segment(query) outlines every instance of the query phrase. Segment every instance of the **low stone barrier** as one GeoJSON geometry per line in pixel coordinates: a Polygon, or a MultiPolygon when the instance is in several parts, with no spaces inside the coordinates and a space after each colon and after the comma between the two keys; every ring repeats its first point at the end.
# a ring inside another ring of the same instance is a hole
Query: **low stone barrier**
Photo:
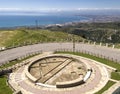
{"type": "MultiPolygon", "coordinates": [[[[48,87],[55,87],[51,85],[48,85],[40,83],[36,83],[37,81],[38,80],[29,73],[30,67],[31,66],[35,63],[39,61],[40,60],[41,60],[52,57],[65,57],[66,59],[66,57],[71,59],[76,60],[79,62],[81,62],[80,58],[73,56],[75,55],[63,54],[52,54],[48,55],[42,55],[44,56],[34,58],[31,62],[26,68],[25,73],[29,80],[37,85],[39,85],[45,87],[45,86],[48,87]]],[[[87,73],[86,74],[84,78],[83,79],[79,78],[75,80],[71,81],[61,82],[57,82],[56,85],[57,88],[65,88],[72,87],[83,84],[88,80],[91,75],[92,70],[90,66],[85,62],[83,62],[83,63],[86,68],[87,73]]]]}
{"type": "MultiPolygon", "coordinates": [[[[49,55],[45,56],[47,55],[43,56],[39,57],[40,58],[37,57],[31,61],[31,62],[27,67],[26,65],[25,72],[25,73],[27,77],[31,82],[35,83],[38,79],[37,79],[30,74],[29,71],[30,66],[31,66],[35,63],[40,60],[45,59],[49,57],[49,58],[52,57],[65,57],[70,58],[72,57],[68,57],[63,55],[64,56],[53,54],[51,55],[49,55]]],[[[41,84],[41,83],[40,82],[40,84],[41,84]]]]}
{"type": "Polygon", "coordinates": [[[84,83],[85,82],[90,78],[92,71],[93,70],[88,70],[84,78],[83,79],[84,83]]]}
{"type": "Polygon", "coordinates": [[[56,88],[56,86],[52,85],[44,84],[40,83],[36,83],[36,85],[45,87],[52,88],[56,88]]]}
{"type": "MultiPolygon", "coordinates": [[[[98,57],[100,58],[109,60],[114,62],[120,64],[120,61],[116,59],[106,56],[92,52],[84,50],[76,50],[73,52],[83,53],[83,54],[87,54],[98,57]]],[[[55,53],[56,52],[62,52],[60,51],[65,52],[72,52],[74,51],[71,49],[56,49],[55,53]]]]}
{"type": "Polygon", "coordinates": [[[67,88],[76,86],[86,83],[84,81],[78,78],[78,79],[71,81],[61,82],[57,82],[56,85],[57,88],[67,88]]]}
{"type": "Polygon", "coordinates": [[[92,70],[90,70],[92,69],[88,70],[85,76],[82,80],[79,78],[75,80],[71,81],[61,82],[57,82],[56,85],[57,88],[67,88],[77,86],[83,84],[90,78],[92,70]]]}
{"type": "Polygon", "coordinates": [[[13,93],[14,94],[21,94],[23,93],[19,90],[18,90],[13,93]]]}
{"type": "Polygon", "coordinates": [[[29,72],[29,66],[26,66],[25,71],[25,73],[26,77],[32,82],[34,83],[38,80],[36,78],[32,76],[29,72]]]}

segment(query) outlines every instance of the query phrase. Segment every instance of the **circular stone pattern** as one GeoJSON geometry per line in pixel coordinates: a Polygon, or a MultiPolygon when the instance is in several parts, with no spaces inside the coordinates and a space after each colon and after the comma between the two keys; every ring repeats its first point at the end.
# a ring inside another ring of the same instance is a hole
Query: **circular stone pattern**
{"type": "Polygon", "coordinates": [[[98,62],[93,60],[78,56],[74,55],[66,54],[43,54],[39,55],[30,59],[30,63],[26,65],[21,67],[16,71],[15,72],[10,74],[9,78],[9,82],[12,87],[16,90],[18,91],[19,90],[24,94],[79,94],[77,93],[84,94],[93,94],[103,88],[108,81],[109,79],[108,73],[105,67],[98,62]]]}
{"type": "Polygon", "coordinates": [[[65,55],[59,55],[55,54],[53,55],[45,56],[38,59],[30,63],[29,67],[28,65],[28,70],[27,74],[28,74],[27,76],[30,80],[38,85],[49,87],[65,88],[72,87],[82,84],[85,82],[85,79],[88,79],[90,75],[86,74],[88,70],[89,71],[90,70],[89,67],[78,59],[77,58],[65,55]],[[86,78],[86,75],[88,75],[88,78],[86,78]]]}

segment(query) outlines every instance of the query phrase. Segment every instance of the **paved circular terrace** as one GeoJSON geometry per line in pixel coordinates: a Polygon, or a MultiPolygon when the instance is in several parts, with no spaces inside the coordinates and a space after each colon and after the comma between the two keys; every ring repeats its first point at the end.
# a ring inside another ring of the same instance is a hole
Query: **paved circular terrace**
{"type": "MultiPolygon", "coordinates": [[[[84,73],[83,71],[84,76],[82,77],[83,79],[85,75],[84,72],[88,73],[86,72],[89,71],[85,69],[92,69],[92,73],[90,75],[89,79],[86,80],[84,84],[78,85],[74,87],[64,88],[59,88],[52,86],[54,87],[49,87],[45,85],[40,85],[36,84],[36,80],[35,82],[30,80],[28,76],[26,76],[26,71],[27,71],[32,74],[36,77],[37,77],[35,73],[35,75],[29,70],[27,69],[30,67],[34,69],[33,67],[37,66],[35,65],[36,66],[31,66],[31,64],[33,65],[38,63],[32,63],[39,59],[47,56],[55,56],[55,54],[43,54],[38,56],[37,56],[31,59],[31,63],[28,64],[28,65],[21,67],[16,71],[10,75],[9,80],[10,83],[15,90],[21,90],[23,94],[79,94],[77,93],[84,94],[93,94],[99,90],[103,87],[104,87],[106,83],[107,83],[109,79],[107,69],[103,66],[97,62],[93,60],[88,59],[83,57],[72,55],[70,55],[66,54],[62,56],[71,57],[77,59],[81,65],[81,63],[84,64],[79,66],[85,66],[83,67],[84,73]]],[[[64,69],[68,67],[71,67],[69,66],[65,66],[65,67],[61,69],[62,70],[56,73],[59,74],[61,72],[65,73],[64,72],[64,69]]],[[[49,85],[56,85],[52,83],[52,84],[49,85]]],[[[56,74],[53,75],[56,77],[56,74]]],[[[58,61],[58,57],[56,60],[58,61]]],[[[70,58],[68,59],[72,60],[70,58]]],[[[71,79],[74,80],[75,80],[75,79],[71,79]]],[[[39,60],[38,62],[40,62],[39,60]]],[[[34,71],[33,69],[32,71],[34,71]]],[[[79,78],[75,78],[77,79],[79,78]]]]}

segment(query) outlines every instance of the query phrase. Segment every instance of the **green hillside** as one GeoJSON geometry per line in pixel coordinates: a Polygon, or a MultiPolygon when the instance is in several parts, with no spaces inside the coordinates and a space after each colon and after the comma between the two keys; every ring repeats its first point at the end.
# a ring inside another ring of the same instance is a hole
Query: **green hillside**
{"type": "MultiPolygon", "coordinates": [[[[66,33],[62,32],[57,32],[59,31],[55,32],[47,30],[14,30],[12,31],[0,31],[0,46],[2,46],[9,47],[15,45],[13,46],[19,45],[34,44],[34,43],[43,42],[58,42],[62,41],[60,42],[68,41],[72,41],[72,39],[73,35],[71,34],[66,33]]],[[[81,41],[84,39],[82,38],[81,37],[76,35],[75,38],[76,40],[81,41]]]]}
{"type": "Polygon", "coordinates": [[[56,30],[62,31],[65,32],[72,33],[76,35],[82,36],[82,37],[92,41],[95,41],[99,43],[99,42],[108,43],[120,43],[120,22],[111,22],[107,23],[80,23],[72,25],[60,27],[56,26],[49,28],[49,29],[53,31],[56,30]]]}

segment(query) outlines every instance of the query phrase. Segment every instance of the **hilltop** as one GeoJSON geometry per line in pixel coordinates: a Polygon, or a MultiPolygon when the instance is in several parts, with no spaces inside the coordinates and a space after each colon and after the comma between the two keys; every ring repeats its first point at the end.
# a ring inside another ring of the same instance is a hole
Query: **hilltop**
{"type": "MultiPolygon", "coordinates": [[[[14,30],[10,30],[4,31],[6,30],[2,31],[1,29],[0,34],[0,44],[1,48],[3,46],[7,47],[21,45],[32,44],[42,42],[40,43],[45,42],[61,42],[72,41],[72,39],[73,35],[71,34],[69,34],[64,32],[56,31],[58,32],[53,31],[40,29],[41,30],[36,30],[20,29],[16,30],[18,29],[14,30]]],[[[84,39],[79,36],[75,35],[75,39],[79,41],[81,41],[84,39]]]]}

